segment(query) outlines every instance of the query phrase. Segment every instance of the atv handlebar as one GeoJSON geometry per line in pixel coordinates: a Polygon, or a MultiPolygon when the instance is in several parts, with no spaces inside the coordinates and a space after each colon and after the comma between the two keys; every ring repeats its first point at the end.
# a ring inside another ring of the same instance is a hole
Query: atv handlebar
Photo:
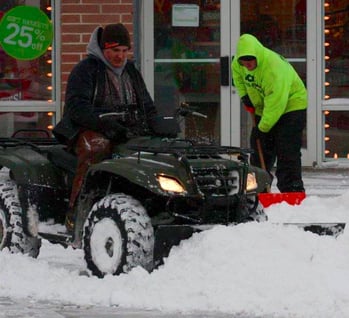
{"type": "Polygon", "coordinates": [[[204,114],[196,111],[190,108],[189,104],[184,102],[182,102],[179,108],[178,107],[176,114],[185,117],[189,115],[205,118],[206,120],[207,116],[207,115],[204,114]]]}

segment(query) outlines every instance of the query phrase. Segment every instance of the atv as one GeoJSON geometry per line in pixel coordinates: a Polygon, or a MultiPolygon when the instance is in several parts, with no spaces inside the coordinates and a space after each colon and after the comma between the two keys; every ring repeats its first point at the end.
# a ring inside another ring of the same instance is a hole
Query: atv
{"type": "MultiPolygon", "coordinates": [[[[160,265],[173,246],[188,238],[195,232],[204,230],[218,224],[227,225],[251,221],[263,221],[267,219],[262,206],[258,200],[258,194],[271,184],[270,176],[263,170],[249,165],[250,150],[237,147],[220,146],[212,142],[206,142],[178,137],[177,130],[173,135],[163,131],[178,124],[177,116],[160,118],[158,133],[138,135],[115,147],[112,157],[90,167],[85,177],[76,205],[76,215],[73,232],[68,232],[64,225],[77,159],[67,148],[48,135],[36,136],[37,131],[20,131],[10,138],[0,138],[0,250],[7,248],[14,253],[22,253],[38,257],[42,238],[51,242],[83,249],[87,267],[94,276],[103,277],[107,274],[115,275],[125,273],[138,265],[150,271],[160,265]]],[[[203,115],[187,108],[180,115],[185,116],[203,115]]]]}

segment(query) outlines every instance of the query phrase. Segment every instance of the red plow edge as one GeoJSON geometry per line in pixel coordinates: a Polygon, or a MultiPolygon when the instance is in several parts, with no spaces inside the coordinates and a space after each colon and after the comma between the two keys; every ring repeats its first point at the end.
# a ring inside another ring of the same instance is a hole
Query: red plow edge
{"type": "Polygon", "coordinates": [[[291,205],[298,205],[304,200],[306,196],[305,192],[286,192],[284,193],[260,193],[258,194],[259,200],[263,206],[265,208],[266,208],[273,204],[278,203],[285,202],[291,205]]]}

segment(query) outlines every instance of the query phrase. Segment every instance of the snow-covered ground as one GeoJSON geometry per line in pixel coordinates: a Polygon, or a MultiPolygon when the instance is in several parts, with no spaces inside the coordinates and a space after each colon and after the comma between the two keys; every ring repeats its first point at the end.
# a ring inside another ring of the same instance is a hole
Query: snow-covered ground
{"type": "Polygon", "coordinates": [[[349,222],[349,185],[348,172],[344,170],[333,173],[312,171],[304,175],[308,196],[300,206],[290,206],[284,203],[265,209],[269,217],[269,222],[243,224],[231,227],[219,226],[207,231],[195,234],[191,239],[182,242],[180,246],[173,248],[164,265],[150,274],[138,267],[127,275],[109,276],[102,279],[80,275],[86,268],[81,251],[50,244],[44,240],[39,257],[35,259],[20,255],[12,255],[5,251],[0,252],[0,317],[166,317],[176,317],[189,314],[193,317],[261,317],[344,318],[349,317],[349,229],[337,238],[305,232],[294,226],[284,226],[277,223],[288,222],[349,222]]]}

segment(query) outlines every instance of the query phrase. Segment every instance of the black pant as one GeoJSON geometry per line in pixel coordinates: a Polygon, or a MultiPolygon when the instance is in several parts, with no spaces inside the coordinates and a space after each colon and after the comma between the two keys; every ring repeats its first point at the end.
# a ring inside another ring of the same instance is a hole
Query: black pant
{"type": "MultiPolygon", "coordinates": [[[[264,159],[267,171],[270,172],[274,165],[275,161],[277,161],[276,172],[277,182],[277,186],[280,192],[299,192],[304,191],[304,187],[302,179],[301,162],[301,150],[303,129],[305,128],[306,120],[306,110],[300,110],[287,113],[283,115],[272,129],[266,134],[260,137],[264,159]]],[[[252,147],[255,151],[251,157],[251,164],[259,167],[261,166],[256,143],[256,138],[255,134],[251,134],[250,142],[252,147]]],[[[258,124],[261,118],[256,115],[256,123],[258,124]]]]}

